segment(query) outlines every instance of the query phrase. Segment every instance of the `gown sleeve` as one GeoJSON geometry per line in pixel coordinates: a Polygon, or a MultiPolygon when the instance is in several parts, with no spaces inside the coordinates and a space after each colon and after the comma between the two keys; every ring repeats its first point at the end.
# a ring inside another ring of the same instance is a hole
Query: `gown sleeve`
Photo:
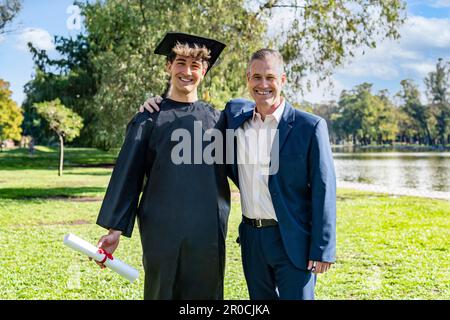
{"type": "Polygon", "coordinates": [[[120,151],[100,210],[96,223],[104,228],[120,230],[124,236],[131,237],[134,226],[138,206],[139,198],[141,192],[146,170],[151,166],[150,160],[148,156],[148,142],[153,126],[153,120],[148,112],[137,114],[127,126],[125,140],[120,151]]]}

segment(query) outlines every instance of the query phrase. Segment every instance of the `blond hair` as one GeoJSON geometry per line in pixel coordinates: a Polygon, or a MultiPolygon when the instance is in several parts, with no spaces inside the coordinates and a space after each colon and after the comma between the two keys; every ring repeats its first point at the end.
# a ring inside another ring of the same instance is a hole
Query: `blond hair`
{"type": "Polygon", "coordinates": [[[187,44],[188,43],[183,43],[177,42],[173,48],[171,54],[169,54],[168,59],[169,62],[173,62],[176,56],[177,55],[191,57],[195,59],[202,60],[202,64],[206,70],[210,64],[208,62],[211,57],[211,51],[204,46],[200,46],[196,44],[192,47],[187,44]]]}

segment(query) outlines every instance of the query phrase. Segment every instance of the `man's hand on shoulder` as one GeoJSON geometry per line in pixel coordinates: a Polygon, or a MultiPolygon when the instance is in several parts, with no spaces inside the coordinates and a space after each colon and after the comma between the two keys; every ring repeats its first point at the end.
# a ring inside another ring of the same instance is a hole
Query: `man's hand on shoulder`
{"type": "Polygon", "coordinates": [[[151,113],[160,111],[159,104],[161,104],[161,103],[163,99],[161,96],[154,96],[156,97],[151,97],[147,99],[144,103],[144,104],[139,107],[139,112],[143,113],[146,110],[150,112],[151,113]]]}

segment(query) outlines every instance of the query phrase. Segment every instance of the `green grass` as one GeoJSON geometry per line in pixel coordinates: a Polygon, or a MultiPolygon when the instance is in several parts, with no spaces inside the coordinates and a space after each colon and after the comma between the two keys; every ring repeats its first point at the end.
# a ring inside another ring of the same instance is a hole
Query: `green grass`
{"type": "MultiPolygon", "coordinates": [[[[25,151],[16,149],[0,153],[0,299],[142,299],[143,271],[141,264],[142,251],[137,227],[131,239],[123,238],[115,255],[140,270],[140,278],[132,284],[110,270],[102,270],[83,256],[65,247],[62,242],[64,235],[71,232],[95,244],[105,230],[94,223],[111,173],[111,168],[103,168],[102,164],[113,163],[118,150],[107,153],[92,149],[68,149],[66,153],[67,168],[61,178],[57,176],[58,157],[56,149],[40,148],[33,157],[25,151]],[[86,164],[93,167],[79,167],[86,164]]],[[[316,299],[450,299],[450,202],[410,197],[391,197],[383,194],[365,193],[349,190],[338,190],[337,262],[329,272],[318,277],[316,299]]],[[[240,216],[239,198],[234,194],[227,241],[227,259],[225,281],[225,299],[247,299],[248,295],[242,271],[239,247],[235,242],[240,216]]]]}

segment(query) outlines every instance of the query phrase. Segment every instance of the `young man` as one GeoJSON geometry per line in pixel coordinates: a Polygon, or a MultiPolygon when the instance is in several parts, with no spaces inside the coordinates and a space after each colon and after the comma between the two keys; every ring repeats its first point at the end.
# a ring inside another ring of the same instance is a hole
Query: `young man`
{"type": "MultiPolygon", "coordinates": [[[[145,276],[144,299],[223,299],[223,287],[226,228],[230,205],[230,194],[224,165],[188,162],[175,164],[172,158],[173,147],[176,143],[172,138],[172,133],[178,129],[193,136],[196,130],[206,130],[217,127],[220,113],[206,103],[198,100],[197,87],[220,54],[225,45],[214,40],[178,33],[168,33],[156,49],[154,53],[167,55],[166,71],[170,74],[170,84],[159,114],[138,113],[128,125],[125,141],[120,152],[96,223],[110,230],[109,234],[101,237],[97,246],[112,254],[116,250],[121,234],[130,238],[137,215],[142,245],[145,276]]],[[[199,150],[183,150],[192,155],[199,150]]]]}
{"type": "MultiPolygon", "coordinates": [[[[283,59],[278,50],[262,49],[252,54],[247,72],[247,85],[254,102],[238,99],[228,102],[224,112],[227,120],[227,128],[236,131],[236,141],[231,148],[236,156],[234,163],[230,167],[230,176],[240,190],[243,218],[239,231],[243,266],[249,292],[251,299],[314,299],[314,291],[317,273],[326,272],[335,260],[336,181],[333,161],[326,123],[323,119],[314,115],[294,109],[280,94],[286,82],[283,59]],[[254,159],[257,154],[256,161],[247,162],[236,159],[254,159]],[[269,133],[272,129],[277,131],[275,137],[269,133]],[[259,137],[249,142],[247,137],[259,137]],[[266,157],[270,158],[270,164],[264,161],[266,157]]],[[[151,105],[156,110],[153,99],[143,104],[148,109],[151,105]]]]}

